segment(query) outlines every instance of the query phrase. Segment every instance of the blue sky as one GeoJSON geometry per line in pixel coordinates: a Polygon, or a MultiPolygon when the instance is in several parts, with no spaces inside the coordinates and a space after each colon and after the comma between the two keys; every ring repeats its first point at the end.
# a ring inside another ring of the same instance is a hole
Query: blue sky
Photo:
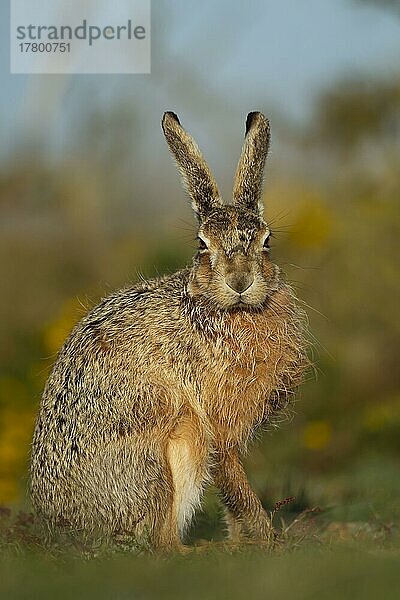
{"type": "Polygon", "coordinates": [[[86,109],[88,88],[93,101],[105,110],[123,96],[140,108],[143,120],[158,124],[160,115],[167,108],[175,108],[194,120],[202,120],[201,112],[220,114],[223,110],[244,113],[256,106],[269,106],[284,118],[301,121],[311,114],[313,98],[321,87],[332,86],[341,75],[356,73],[373,76],[389,74],[398,68],[400,56],[400,17],[389,11],[362,6],[352,0],[205,0],[201,2],[184,0],[152,0],[152,74],[147,76],[89,75],[66,76],[10,75],[8,44],[9,15],[7,3],[3,1],[0,7],[1,47],[0,126],[3,156],[17,137],[30,136],[29,128],[46,129],[47,139],[68,137],[72,112],[86,109]]]}

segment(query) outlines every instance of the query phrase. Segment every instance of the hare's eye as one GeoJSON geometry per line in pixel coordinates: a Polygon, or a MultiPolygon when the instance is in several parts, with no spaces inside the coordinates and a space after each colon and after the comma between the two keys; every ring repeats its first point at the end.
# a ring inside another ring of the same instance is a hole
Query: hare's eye
{"type": "Polygon", "coordinates": [[[198,248],[200,251],[209,249],[205,241],[200,237],[198,237],[198,241],[199,245],[198,248]]]}
{"type": "Polygon", "coordinates": [[[263,245],[263,249],[269,250],[270,248],[270,241],[271,235],[268,235],[265,239],[263,245]]]}

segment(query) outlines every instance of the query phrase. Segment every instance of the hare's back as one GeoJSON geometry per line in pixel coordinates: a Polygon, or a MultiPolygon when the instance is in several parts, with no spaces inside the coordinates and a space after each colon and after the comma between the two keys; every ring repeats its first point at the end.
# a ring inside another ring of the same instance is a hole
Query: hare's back
{"type": "Polygon", "coordinates": [[[59,360],[80,358],[85,361],[104,361],[106,356],[121,361],[125,359],[136,360],[143,354],[152,353],[162,343],[166,346],[168,342],[176,337],[182,329],[181,310],[181,291],[184,284],[182,272],[168,277],[149,281],[143,284],[122,289],[106,297],[85,316],[74,328],[59,354],[59,360]]]}

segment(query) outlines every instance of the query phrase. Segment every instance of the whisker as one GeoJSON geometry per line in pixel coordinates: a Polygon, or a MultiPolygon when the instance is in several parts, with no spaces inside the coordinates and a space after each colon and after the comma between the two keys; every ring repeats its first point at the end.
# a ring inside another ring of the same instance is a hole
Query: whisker
{"type": "Polygon", "coordinates": [[[294,263],[285,263],[281,262],[282,266],[288,266],[302,270],[306,271],[307,270],[320,270],[321,267],[318,265],[298,265],[294,263]]]}
{"type": "Polygon", "coordinates": [[[304,305],[311,310],[312,310],[320,316],[326,319],[327,320],[329,320],[328,316],[321,312],[317,309],[310,305],[308,303],[301,299],[297,298],[298,302],[299,302],[304,305]]]}

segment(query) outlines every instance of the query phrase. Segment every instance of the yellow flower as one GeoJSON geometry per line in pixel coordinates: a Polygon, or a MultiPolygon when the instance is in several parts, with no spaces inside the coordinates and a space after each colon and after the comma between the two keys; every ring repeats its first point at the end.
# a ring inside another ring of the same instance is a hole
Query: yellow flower
{"type": "Polygon", "coordinates": [[[29,410],[17,410],[5,409],[0,415],[0,504],[16,500],[18,495],[18,481],[25,467],[28,456],[29,442],[32,435],[34,416],[33,411],[29,410]]]}
{"type": "Polygon", "coordinates": [[[14,502],[18,499],[18,495],[19,491],[17,482],[15,478],[6,478],[0,477],[0,503],[6,505],[14,502]]]}
{"type": "Polygon", "coordinates": [[[330,423],[326,421],[322,420],[315,420],[307,424],[303,432],[303,443],[306,448],[312,450],[319,450],[327,446],[331,439],[332,435],[332,429],[330,423]]]}
{"type": "Polygon", "coordinates": [[[363,416],[363,425],[368,431],[377,432],[391,426],[399,426],[400,422],[400,397],[392,397],[394,398],[389,398],[369,406],[365,409],[363,416]]]}

